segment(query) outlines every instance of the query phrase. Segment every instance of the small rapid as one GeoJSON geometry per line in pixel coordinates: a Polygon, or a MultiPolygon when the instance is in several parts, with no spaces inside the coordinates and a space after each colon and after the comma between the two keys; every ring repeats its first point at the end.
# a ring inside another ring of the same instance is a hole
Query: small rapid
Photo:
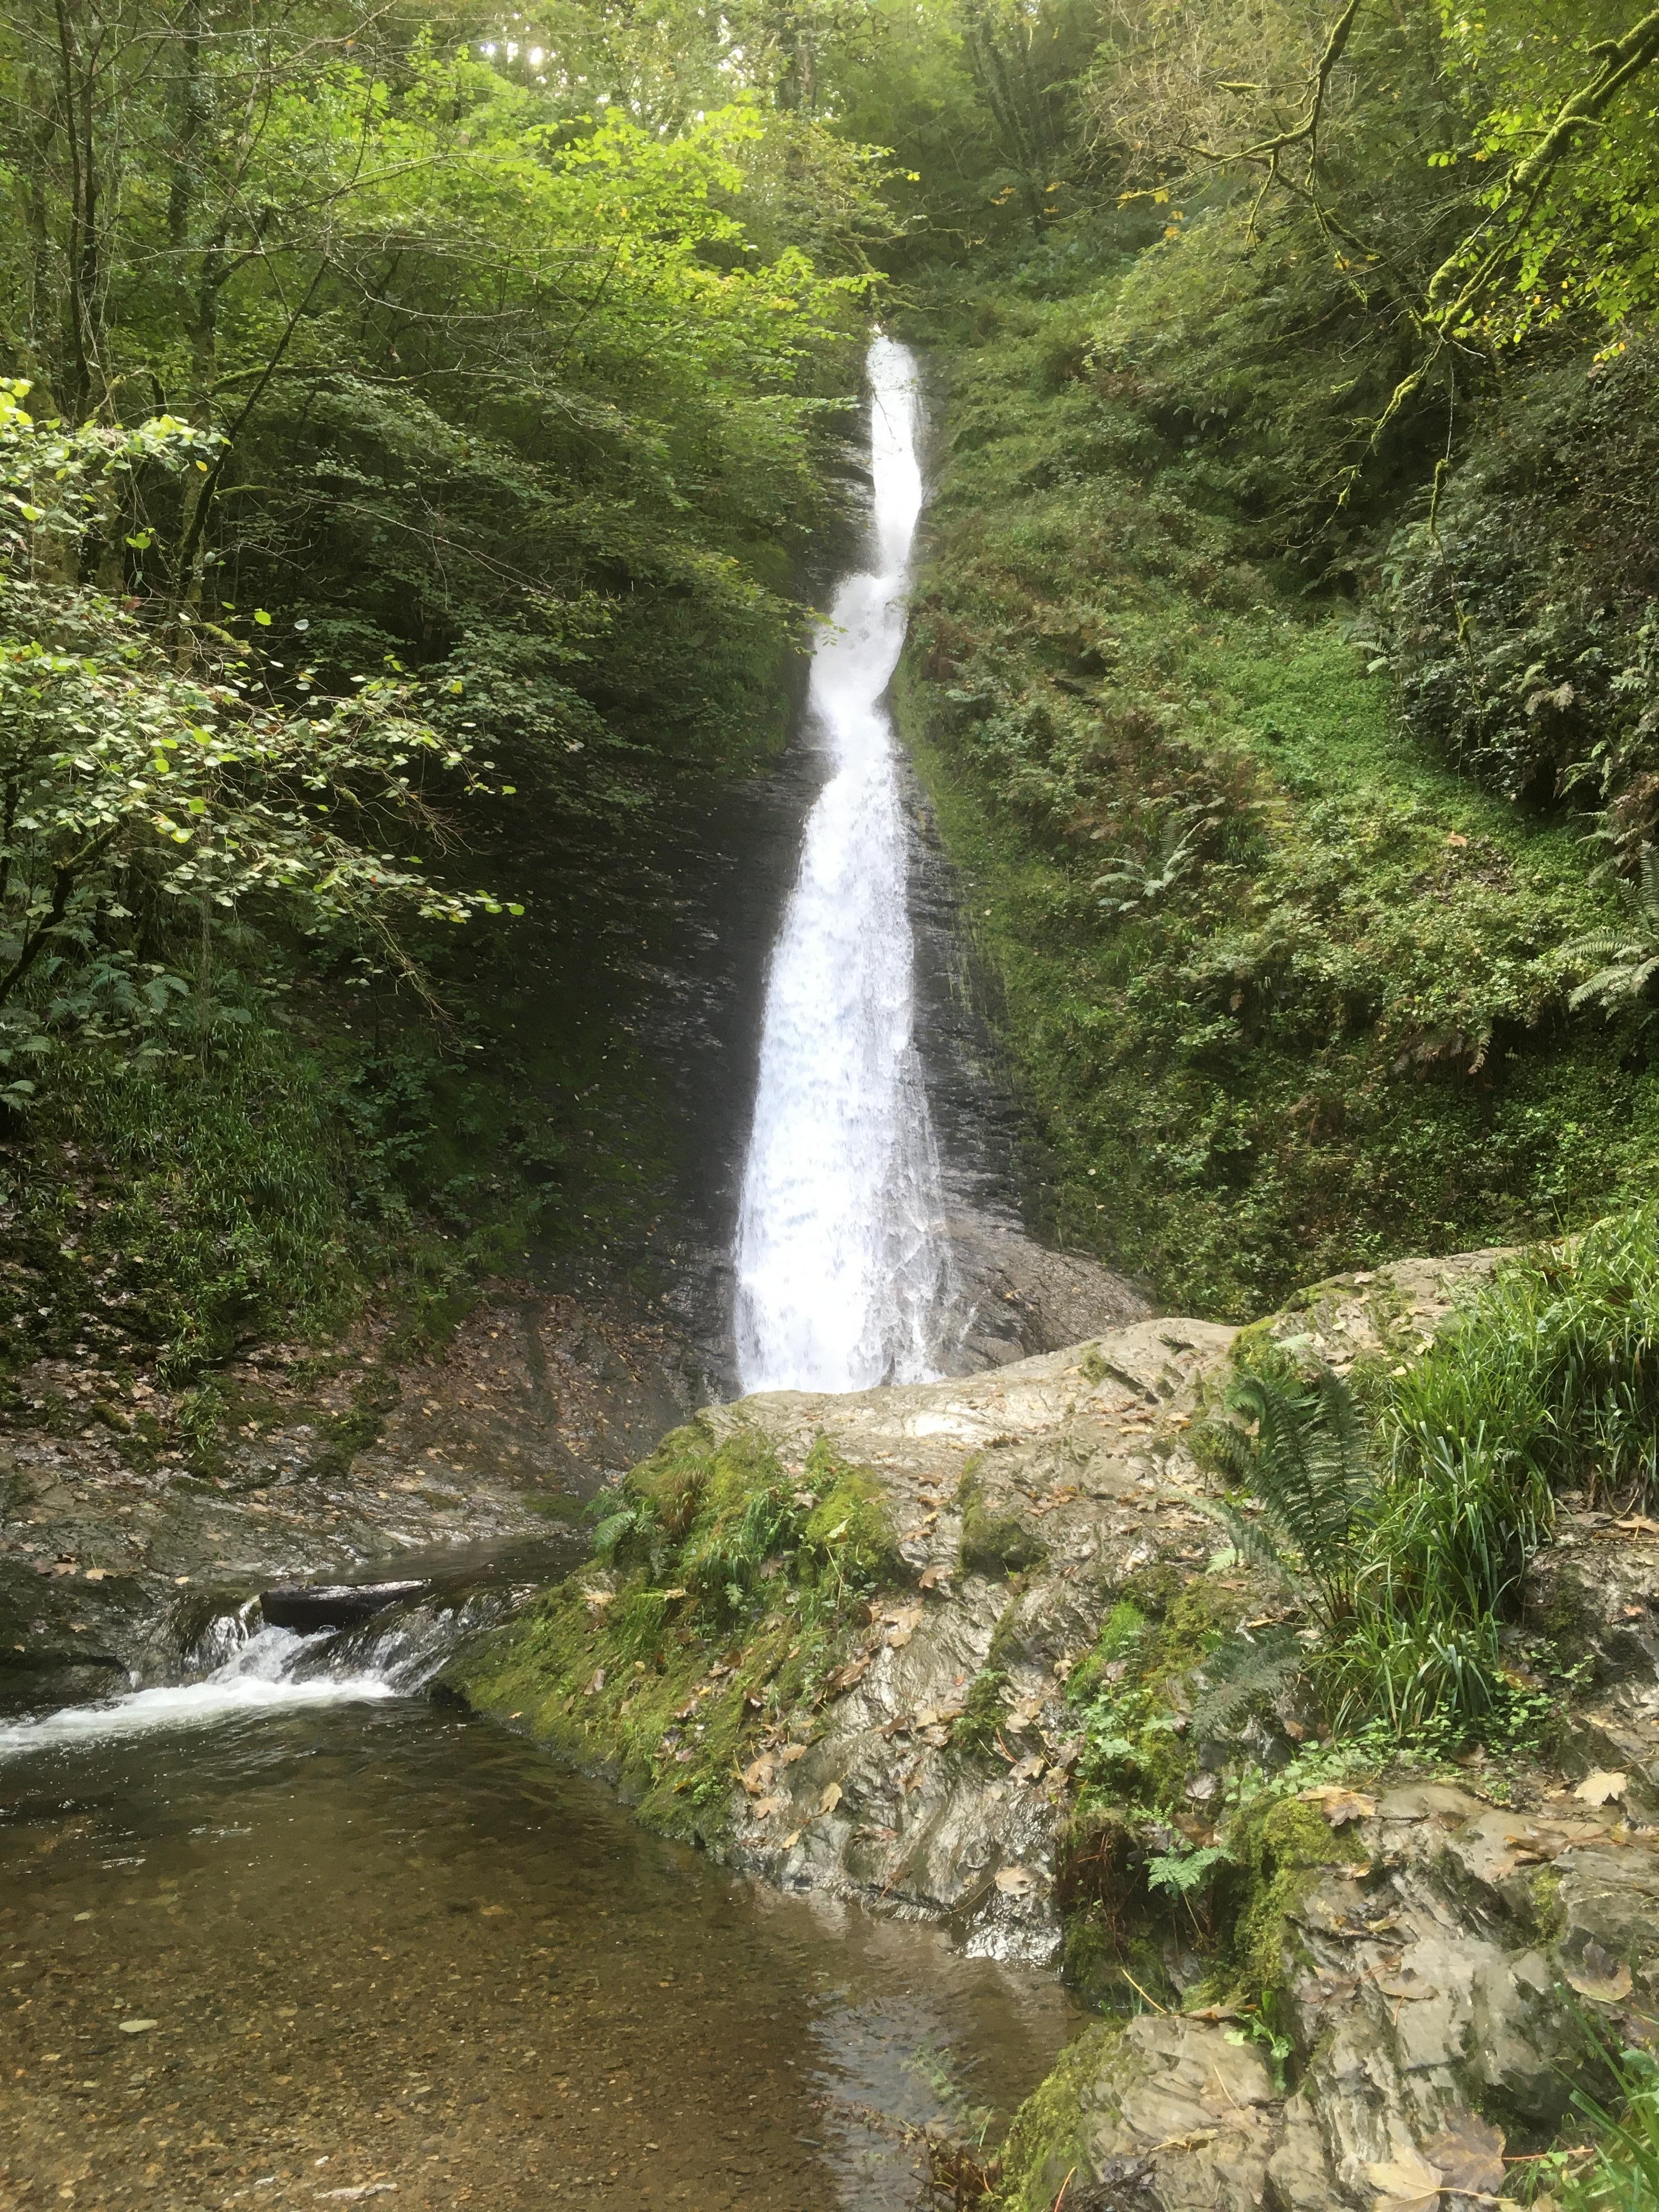
{"type": "Polygon", "coordinates": [[[884,699],[903,645],[912,546],[923,502],[916,364],[906,347],[881,336],[869,348],[872,571],[845,578],[817,641],[810,678],[808,718],[827,755],[831,772],[806,822],[800,865],[769,969],[752,1132],[744,1173],[736,1244],[735,1331],[741,1389],[856,1389],[884,1382],[926,1380],[937,1371],[941,1327],[952,1292],[938,1154],[914,1033],[914,950],[908,903],[909,853],[896,735],[884,699]]]}

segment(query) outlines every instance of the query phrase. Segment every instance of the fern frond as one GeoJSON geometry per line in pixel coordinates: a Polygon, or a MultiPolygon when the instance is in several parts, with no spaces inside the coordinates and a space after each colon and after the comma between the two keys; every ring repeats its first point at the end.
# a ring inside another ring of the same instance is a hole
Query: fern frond
{"type": "Polygon", "coordinates": [[[1228,1500],[1198,1498],[1187,1501],[1224,1531],[1238,1559],[1262,1567],[1293,1587],[1296,1580],[1274,1538],[1271,1528],[1243,1515],[1228,1500]]]}
{"type": "MultiPolygon", "coordinates": [[[[1322,1367],[1307,1391],[1288,1391],[1258,1376],[1245,1377],[1229,1399],[1229,1412],[1255,1424],[1254,1437],[1237,1420],[1213,1426],[1206,1435],[1206,1457],[1263,1505],[1266,1529],[1255,1532],[1249,1555],[1261,1559],[1264,1542],[1272,1549],[1272,1564],[1288,1577],[1285,1553],[1296,1554],[1328,1617],[1340,1617],[1352,1605],[1361,1531],[1372,1509],[1376,1489],[1363,1418],[1349,1389],[1333,1370],[1322,1367]]],[[[1231,1534],[1235,1522],[1223,1519],[1231,1534]]]]}
{"type": "Polygon", "coordinates": [[[1221,1644],[1206,1660],[1202,1672],[1209,1686],[1194,1706],[1191,1727],[1199,1735],[1212,1735],[1270,1695],[1302,1668],[1304,1655],[1297,1637],[1287,1626],[1252,1632],[1241,1630],[1221,1644]]]}

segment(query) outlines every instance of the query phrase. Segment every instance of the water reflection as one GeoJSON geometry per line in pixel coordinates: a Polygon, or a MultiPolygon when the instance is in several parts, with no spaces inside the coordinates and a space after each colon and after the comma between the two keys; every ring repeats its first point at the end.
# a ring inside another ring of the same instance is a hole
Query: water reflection
{"type": "Polygon", "coordinates": [[[1054,1985],[951,1957],[938,1936],[751,1888],[636,1828],[604,1790],[556,1773],[530,1748],[483,1723],[397,1698],[234,1717],[210,1728],[42,1747],[0,1767],[0,2014],[6,2014],[0,2172],[19,2189],[101,2209],[319,2204],[392,2194],[404,2210],[476,2203],[509,2211],[558,2202],[776,2212],[908,2206],[918,2199],[915,2165],[894,2129],[975,2105],[1006,2111],[1043,2073],[1071,2021],[1054,1985]]]}

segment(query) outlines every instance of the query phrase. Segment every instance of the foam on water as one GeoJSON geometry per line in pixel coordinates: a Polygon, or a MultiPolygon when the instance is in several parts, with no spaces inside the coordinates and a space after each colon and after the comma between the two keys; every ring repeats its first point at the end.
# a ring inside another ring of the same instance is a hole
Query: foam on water
{"type": "Polygon", "coordinates": [[[938,1155],[913,1034],[913,942],[908,905],[908,849],[893,725],[883,701],[904,641],[911,549],[922,502],[915,362],[904,346],[879,337],[869,349],[873,572],[848,576],[818,635],[811,672],[808,710],[832,770],[805,825],[800,866],[769,969],[754,1122],[744,1170],[737,1238],[735,1332],[742,1388],[845,1390],[930,1376],[952,1275],[944,1231],[938,1155]]]}
{"type": "Polygon", "coordinates": [[[324,1639],[268,1626],[253,1634],[210,1674],[192,1682],[152,1688],[0,1726],[0,1757],[91,1741],[209,1724],[256,1712],[389,1698],[398,1693],[392,1683],[374,1674],[295,1675],[295,1663],[324,1639]]]}

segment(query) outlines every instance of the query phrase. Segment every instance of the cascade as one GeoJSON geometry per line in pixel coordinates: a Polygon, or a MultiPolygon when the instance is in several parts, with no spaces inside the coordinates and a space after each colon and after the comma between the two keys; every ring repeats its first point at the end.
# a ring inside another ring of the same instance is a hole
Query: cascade
{"type": "Polygon", "coordinates": [[[805,823],[799,869],[769,966],[752,1133],[745,1162],[737,1233],[735,1329],[741,1388],[844,1390],[931,1376],[953,1273],[943,1229],[939,1158],[914,1036],[914,951],[908,903],[908,847],[896,735],[884,698],[904,641],[911,548],[923,501],[915,361],[902,344],[878,336],[868,351],[872,569],[846,577],[815,644],[808,695],[809,727],[827,756],[830,775],[805,823]]]}

